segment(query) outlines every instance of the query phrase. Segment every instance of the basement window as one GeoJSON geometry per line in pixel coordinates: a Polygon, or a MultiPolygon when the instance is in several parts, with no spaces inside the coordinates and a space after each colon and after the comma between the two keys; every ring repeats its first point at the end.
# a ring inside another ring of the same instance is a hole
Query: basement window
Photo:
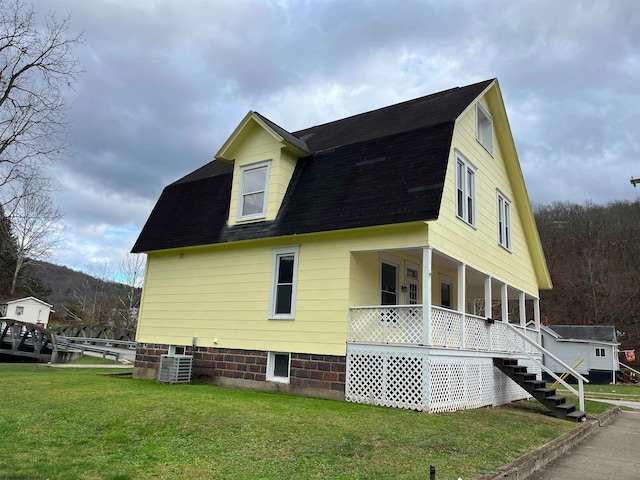
{"type": "Polygon", "coordinates": [[[274,352],[269,352],[267,360],[267,380],[282,383],[289,383],[290,371],[290,353],[274,352]]]}

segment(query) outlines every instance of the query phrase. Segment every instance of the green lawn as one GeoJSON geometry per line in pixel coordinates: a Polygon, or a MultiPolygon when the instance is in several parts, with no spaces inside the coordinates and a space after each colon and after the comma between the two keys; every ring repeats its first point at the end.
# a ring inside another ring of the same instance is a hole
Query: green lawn
{"type": "Polygon", "coordinates": [[[112,356],[107,356],[104,358],[98,356],[88,355],[84,355],[69,363],[69,364],[76,365],[82,364],[87,365],[122,365],[121,363],[116,361],[112,356]]]}
{"type": "MultiPolygon", "coordinates": [[[[626,400],[633,401],[640,401],[640,385],[599,385],[585,384],[584,386],[585,396],[600,399],[626,400]]],[[[558,390],[561,394],[565,394],[569,392],[563,389],[562,386],[558,390]]]]}
{"type": "Polygon", "coordinates": [[[529,451],[574,428],[576,424],[549,417],[537,402],[528,401],[501,408],[487,408],[450,414],[424,414],[416,412],[280,394],[226,389],[205,384],[171,385],[104,375],[107,370],[53,368],[43,365],[20,365],[0,364],[3,389],[0,407],[0,477],[66,479],[421,479],[428,478],[430,463],[436,466],[439,479],[469,479],[490,472],[529,451]]]}

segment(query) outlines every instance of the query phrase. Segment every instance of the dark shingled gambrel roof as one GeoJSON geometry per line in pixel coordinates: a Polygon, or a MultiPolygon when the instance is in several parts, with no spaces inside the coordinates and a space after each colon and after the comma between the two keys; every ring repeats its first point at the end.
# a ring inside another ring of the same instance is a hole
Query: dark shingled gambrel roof
{"type": "Polygon", "coordinates": [[[276,219],[231,226],[226,225],[229,211],[233,166],[222,161],[215,160],[166,187],[147,221],[132,251],[141,252],[252,239],[436,219],[438,217],[455,120],[494,80],[453,89],[296,132],[290,134],[261,115],[262,120],[290,143],[311,151],[311,155],[298,159],[293,175],[276,219]]]}

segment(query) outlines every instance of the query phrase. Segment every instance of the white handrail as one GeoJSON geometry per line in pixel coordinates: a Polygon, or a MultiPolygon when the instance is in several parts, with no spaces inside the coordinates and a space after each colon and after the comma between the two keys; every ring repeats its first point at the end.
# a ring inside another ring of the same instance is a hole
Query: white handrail
{"type": "Polygon", "coordinates": [[[619,364],[628,369],[634,372],[635,373],[640,375],[640,371],[638,371],[631,367],[627,365],[622,362],[619,362],[619,364]]]}
{"type": "MultiPolygon", "coordinates": [[[[524,349],[520,349],[524,353],[554,378],[565,386],[570,391],[578,397],[580,410],[584,411],[584,382],[589,383],[589,380],[587,379],[546,349],[532,340],[522,333],[512,325],[505,323],[514,332],[544,354],[548,356],[561,365],[572,375],[578,380],[578,392],[576,390],[542,363],[524,349]]],[[[515,341],[513,342],[515,346],[519,348],[515,341]]]]}

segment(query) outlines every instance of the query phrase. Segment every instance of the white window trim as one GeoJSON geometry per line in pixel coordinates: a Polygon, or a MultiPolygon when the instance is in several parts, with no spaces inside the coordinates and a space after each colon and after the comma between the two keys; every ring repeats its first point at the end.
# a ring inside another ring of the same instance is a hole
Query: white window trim
{"type": "Polygon", "coordinates": [[[293,320],[295,316],[297,289],[298,273],[299,255],[300,245],[280,247],[272,248],[272,263],[270,296],[269,307],[269,319],[278,319],[293,320]],[[287,255],[294,255],[294,259],[291,301],[291,313],[287,314],[275,314],[276,305],[277,283],[278,277],[279,257],[287,255]]]}
{"type": "Polygon", "coordinates": [[[493,120],[491,115],[481,102],[476,102],[476,136],[477,140],[489,154],[493,156],[493,120]],[[490,126],[490,136],[487,140],[489,144],[487,145],[481,137],[481,122],[484,120],[488,121],[490,126]]]}
{"type": "Polygon", "coordinates": [[[455,202],[455,208],[456,216],[474,228],[476,228],[477,208],[476,181],[477,169],[462,153],[457,150],[455,152],[456,161],[455,170],[456,183],[455,186],[455,193],[456,197],[455,202]],[[461,217],[459,214],[459,201],[458,197],[459,181],[458,163],[461,163],[464,168],[464,178],[462,184],[463,202],[462,206],[463,213],[461,217]],[[471,187],[472,192],[468,192],[469,188],[468,176],[470,172],[473,175],[473,179],[471,187]],[[470,212],[467,199],[470,197],[472,201],[472,211],[470,212]],[[471,212],[471,222],[468,220],[471,212]]]}
{"type": "Polygon", "coordinates": [[[267,213],[267,206],[268,192],[270,173],[271,160],[268,160],[257,163],[245,165],[240,167],[240,181],[238,194],[237,217],[237,221],[243,221],[261,219],[265,218],[267,213]],[[254,170],[265,168],[266,166],[266,170],[263,203],[262,212],[255,214],[247,215],[243,215],[244,183],[244,179],[245,173],[254,170]]]}
{"type": "Polygon", "coordinates": [[[497,190],[496,198],[497,204],[497,226],[498,242],[500,246],[511,252],[512,248],[511,207],[512,203],[507,196],[504,195],[501,191],[497,190]],[[503,220],[501,223],[501,217],[503,220]]]}
{"type": "Polygon", "coordinates": [[[267,358],[267,365],[266,380],[271,382],[286,383],[286,384],[290,383],[291,354],[287,352],[275,352],[269,351],[267,358]],[[274,376],[275,364],[275,354],[282,355],[288,355],[287,377],[274,376]]]}
{"type": "Polygon", "coordinates": [[[606,353],[605,348],[600,347],[596,347],[595,350],[595,356],[598,357],[602,358],[606,357],[606,353]]]}

